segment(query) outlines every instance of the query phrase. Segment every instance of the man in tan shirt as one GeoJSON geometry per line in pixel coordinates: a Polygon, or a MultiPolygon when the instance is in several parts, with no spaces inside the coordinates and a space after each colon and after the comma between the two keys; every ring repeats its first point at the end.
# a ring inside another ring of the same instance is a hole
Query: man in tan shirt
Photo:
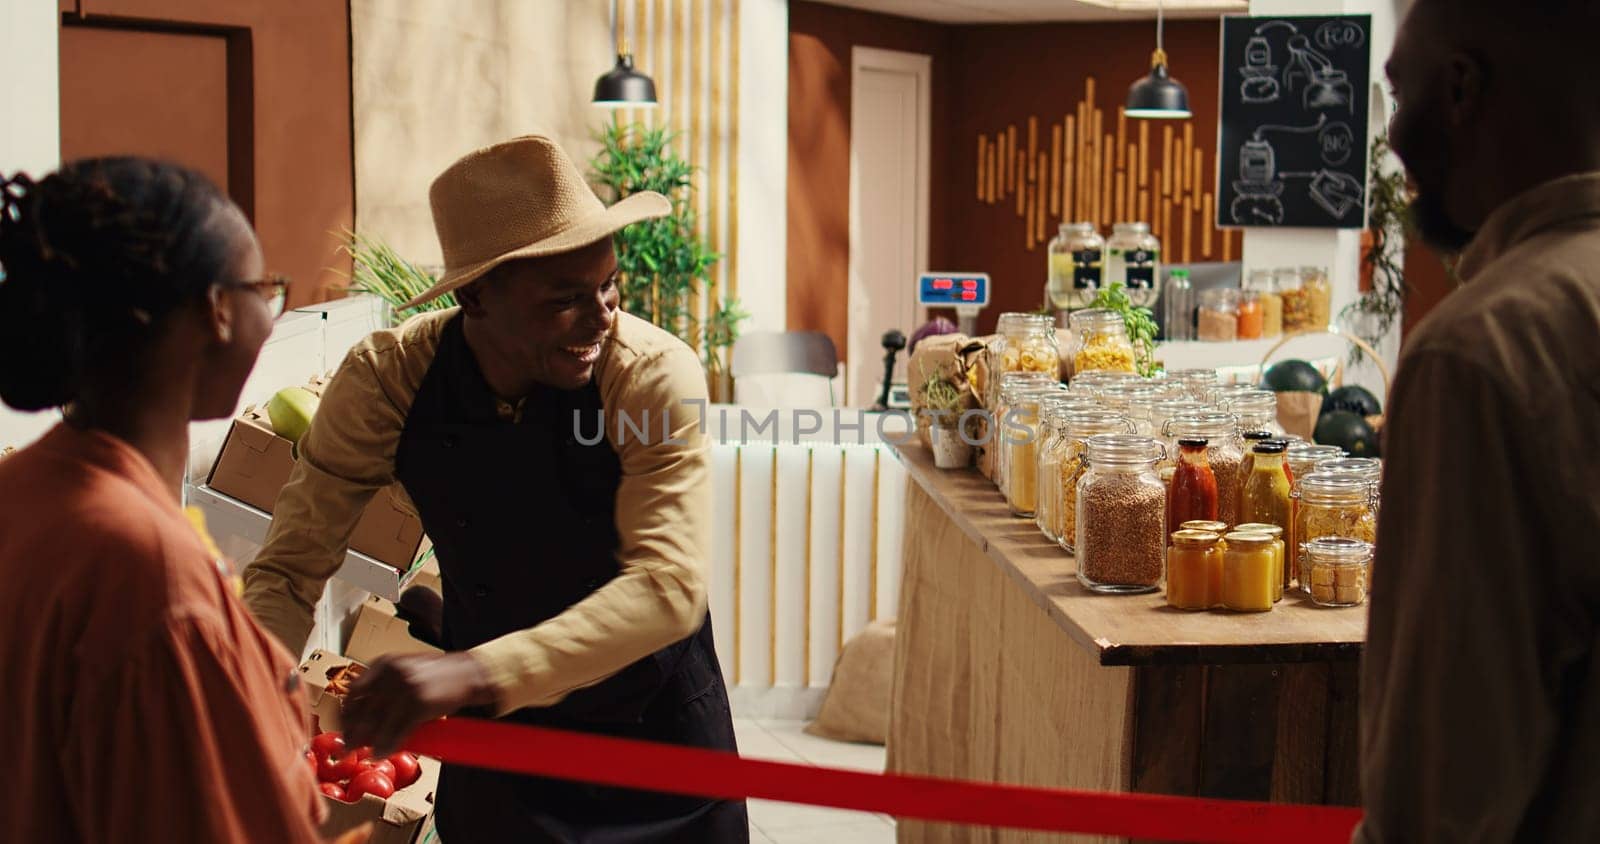
{"type": "MultiPolygon", "coordinates": [[[[442,640],[446,654],[381,658],[353,685],[344,712],[350,742],[391,748],[422,721],[480,707],[523,723],[734,751],[731,715],[712,641],[705,584],[710,498],[704,374],[693,351],[667,332],[619,310],[612,231],[670,211],[665,197],[641,191],[605,209],[558,146],[543,137],[524,137],[477,151],[454,164],[434,182],[430,196],[447,271],[421,302],[454,291],[462,307],[426,314],[356,345],[331,381],[277,507],[266,547],[246,572],[246,600],[263,623],[297,652],[303,648],[323,585],[339,566],[354,525],[373,492],[397,480],[414,503],[437,553],[443,580],[442,640]]],[[[446,765],[441,780],[436,822],[445,841],[746,841],[749,829],[743,804],[544,781],[446,765]]]]}
{"type": "Polygon", "coordinates": [[[1361,694],[1362,784],[1366,813],[1357,841],[1600,841],[1600,476],[1600,101],[1583,87],[1594,78],[1589,42],[1600,23],[1600,1],[1419,0],[1403,26],[1388,68],[1399,106],[1391,131],[1395,147],[1418,189],[1418,223],[1426,238],[1448,252],[1464,248],[1458,270],[1463,282],[1408,339],[1394,387],[1384,449],[1387,465],[1361,694]]]}

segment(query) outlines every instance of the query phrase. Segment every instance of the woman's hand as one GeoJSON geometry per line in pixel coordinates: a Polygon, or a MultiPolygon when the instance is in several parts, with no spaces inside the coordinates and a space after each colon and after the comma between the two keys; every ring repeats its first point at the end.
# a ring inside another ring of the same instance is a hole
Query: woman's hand
{"type": "Polygon", "coordinates": [[[493,705],[496,695],[483,666],[469,653],[456,652],[441,654],[416,654],[380,657],[353,683],[344,703],[341,717],[347,742],[352,746],[372,746],[376,755],[386,755],[399,749],[401,741],[422,723],[456,713],[467,707],[493,705]]]}

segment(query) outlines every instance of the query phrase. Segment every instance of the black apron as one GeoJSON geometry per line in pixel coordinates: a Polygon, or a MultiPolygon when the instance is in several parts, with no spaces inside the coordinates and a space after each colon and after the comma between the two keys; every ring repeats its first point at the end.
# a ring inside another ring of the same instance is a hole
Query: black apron
{"type": "MultiPolygon", "coordinates": [[[[622,469],[607,440],[585,447],[574,437],[574,409],[582,413],[584,437],[591,438],[602,401],[596,384],[572,392],[545,388],[527,398],[520,421],[505,420],[466,343],[459,314],[444,327],[437,353],[414,400],[396,455],[397,476],[416,505],[438,558],[443,584],[443,637],[447,650],[463,650],[553,618],[618,575],[615,503],[622,469]]],[[[444,844],[486,844],[490,842],[581,842],[600,844],[635,842],[748,842],[745,804],[619,789],[491,772],[446,764],[437,791],[436,824],[444,844]]],[[[715,652],[709,615],[696,634],[632,664],[606,682],[572,693],[555,707],[514,711],[505,720],[533,725],[737,752],[728,700],[715,652]]]]}

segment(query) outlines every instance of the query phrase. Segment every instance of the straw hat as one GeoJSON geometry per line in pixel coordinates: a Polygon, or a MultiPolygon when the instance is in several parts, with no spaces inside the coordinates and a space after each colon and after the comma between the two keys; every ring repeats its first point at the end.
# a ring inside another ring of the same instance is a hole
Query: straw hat
{"type": "Polygon", "coordinates": [[[595,195],[564,151],[548,137],[528,135],[484,148],[459,159],[434,180],[429,191],[433,217],[446,269],[433,287],[404,305],[411,308],[464,286],[506,261],[559,254],[585,247],[630,224],[671,213],[670,201],[659,193],[644,191],[633,194],[608,208],[595,195]]]}

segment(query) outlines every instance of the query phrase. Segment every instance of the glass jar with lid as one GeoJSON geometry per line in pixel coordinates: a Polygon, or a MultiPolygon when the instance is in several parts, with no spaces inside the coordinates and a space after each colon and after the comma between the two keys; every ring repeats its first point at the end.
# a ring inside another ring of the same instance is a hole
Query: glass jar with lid
{"type": "Polygon", "coordinates": [[[1005,458],[1006,432],[1004,422],[1009,412],[1009,404],[1028,392],[1040,392],[1050,388],[1055,382],[1053,378],[1042,373],[1005,373],[999,380],[999,396],[984,420],[985,430],[980,438],[986,454],[992,455],[992,479],[1002,496],[1006,496],[1007,462],[1005,458]]]}
{"type": "Polygon", "coordinates": [[[1164,428],[1168,420],[1178,416],[1203,412],[1209,407],[1204,403],[1187,399],[1170,399],[1156,402],[1150,407],[1148,422],[1135,419],[1136,433],[1149,436],[1162,437],[1164,428]]]}
{"type": "Polygon", "coordinates": [[[1370,544],[1376,542],[1376,518],[1371,506],[1368,482],[1359,476],[1315,471],[1298,480],[1298,489],[1293,493],[1297,504],[1292,539],[1298,552],[1292,556],[1301,590],[1306,591],[1309,583],[1303,576],[1306,544],[1314,540],[1327,537],[1341,537],[1359,540],[1370,544]]]}
{"type": "Polygon", "coordinates": [[[1307,291],[1310,309],[1311,328],[1323,329],[1329,326],[1331,319],[1331,284],[1327,267],[1304,266],[1299,269],[1299,273],[1302,289],[1307,291]]]}
{"type": "Polygon", "coordinates": [[[1167,604],[1175,609],[1201,610],[1220,605],[1224,555],[1220,534],[1209,531],[1184,529],[1173,532],[1167,558],[1166,581],[1167,604]]]}
{"type": "Polygon", "coordinates": [[[1006,415],[1000,420],[1001,458],[1005,466],[1005,497],[1013,515],[1022,518],[1034,517],[1037,498],[1037,449],[1041,436],[1039,415],[1041,402],[1057,391],[1052,388],[1020,390],[1006,400],[1007,408],[1006,415]]]}
{"type": "Polygon", "coordinates": [[[1236,530],[1224,536],[1226,546],[1223,575],[1222,604],[1226,609],[1242,612],[1263,612],[1273,609],[1274,567],[1273,537],[1266,533],[1236,530]]]}
{"type": "Polygon", "coordinates": [[[1020,313],[1008,313],[1002,315],[998,325],[1000,345],[999,350],[1000,368],[1002,372],[1032,372],[1049,374],[1059,379],[1060,357],[1053,320],[1049,316],[1020,313]]]}
{"type": "Polygon", "coordinates": [[[1203,342],[1229,342],[1237,339],[1238,319],[1237,290],[1229,288],[1214,288],[1201,291],[1197,313],[1197,329],[1196,338],[1203,342]]]}
{"type": "Polygon", "coordinates": [[[1285,531],[1280,525],[1262,523],[1244,523],[1234,528],[1240,532],[1253,533],[1263,533],[1273,538],[1273,564],[1274,568],[1273,583],[1273,599],[1275,603],[1282,599],[1284,591],[1292,585],[1287,580],[1285,563],[1286,551],[1284,539],[1285,531]]]}
{"type": "Polygon", "coordinates": [[[1273,272],[1273,279],[1282,302],[1283,310],[1282,326],[1284,333],[1290,334],[1312,328],[1315,324],[1312,312],[1310,293],[1303,287],[1299,271],[1294,268],[1279,268],[1273,272]]]}
{"type": "Polygon", "coordinates": [[[1365,602],[1370,588],[1370,571],[1374,550],[1371,543],[1348,537],[1321,537],[1305,544],[1305,572],[1306,590],[1313,602],[1321,606],[1340,607],[1357,606],[1365,602]]]}
{"type": "Polygon", "coordinates": [[[1107,409],[1131,416],[1131,406],[1136,401],[1155,401],[1161,393],[1161,388],[1146,383],[1129,382],[1125,383],[1110,383],[1101,388],[1098,401],[1107,409]]]}
{"type": "Polygon", "coordinates": [[[1291,477],[1297,484],[1299,479],[1312,473],[1320,462],[1345,456],[1343,450],[1337,446],[1325,445],[1303,442],[1292,442],[1286,453],[1286,461],[1291,473],[1291,477]]]}
{"type": "Polygon", "coordinates": [[[1316,464],[1315,471],[1354,475],[1365,479],[1369,486],[1369,496],[1376,517],[1379,509],[1382,472],[1382,460],[1377,458],[1345,457],[1341,456],[1322,460],[1316,464]]]}
{"type": "Polygon", "coordinates": [[[1264,390],[1248,389],[1228,394],[1223,400],[1222,408],[1238,417],[1241,430],[1249,431],[1254,430],[1267,431],[1278,437],[1284,433],[1277,416],[1278,404],[1276,393],[1264,390]]]}
{"type": "Polygon", "coordinates": [[[1071,361],[1074,378],[1081,373],[1097,371],[1136,373],[1136,354],[1121,315],[1108,309],[1086,309],[1075,312],[1071,317],[1072,341],[1071,361]]]}
{"type": "Polygon", "coordinates": [[[1170,342],[1194,340],[1195,303],[1194,290],[1189,270],[1185,269],[1176,269],[1169,274],[1165,287],[1165,296],[1163,300],[1162,331],[1163,339],[1170,342]]]}
{"type": "Polygon", "coordinates": [[[1257,291],[1246,289],[1238,291],[1236,309],[1236,340],[1260,340],[1263,334],[1264,309],[1257,291]]]}
{"type": "Polygon", "coordinates": [[[1161,242],[1152,233],[1148,222],[1122,222],[1114,224],[1112,236],[1107,240],[1106,284],[1122,283],[1132,304],[1141,307],[1153,307],[1160,294],[1159,273],[1161,242]]]}
{"type": "Polygon", "coordinates": [[[1249,383],[1237,382],[1238,383],[1218,384],[1212,389],[1208,397],[1210,403],[1219,408],[1225,408],[1230,401],[1238,396],[1257,392],[1258,388],[1249,383]]]}
{"type": "Polygon", "coordinates": [[[1073,552],[1076,544],[1077,502],[1077,484],[1086,467],[1085,454],[1089,437],[1105,434],[1130,434],[1134,427],[1126,417],[1109,411],[1097,410],[1093,411],[1074,411],[1062,417],[1058,429],[1058,437],[1049,445],[1056,455],[1057,471],[1055,478],[1053,522],[1047,532],[1065,551],[1073,552]]]}
{"type": "Polygon", "coordinates": [[[1078,580],[1090,591],[1113,593],[1138,593],[1156,591],[1163,575],[1166,542],[1165,511],[1166,489],[1154,468],[1165,452],[1155,439],[1130,435],[1098,435],[1088,439],[1087,468],[1077,484],[1076,558],[1078,580]]]}
{"type": "Polygon", "coordinates": [[[1061,223],[1057,236],[1049,244],[1049,275],[1047,295],[1053,309],[1059,311],[1076,310],[1087,306],[1101,286],[1104,263],[1105,242],[1092,222],[1061,223]]]}
{"type": "Polygon", "coordinates": [[[1058,448],[1062,419],[1071,412],[1098,408],[1097,402],[1083,397],[1067,395],[1063,392],[1057,391],[1039,400],[1039,436],[1035,451],[1037,464],[1035,474],[1037,490],[1034,517],[1036,523],[1053,542],[1058,540],[1048,532],[1055,519],[1054,508],[1059,498],[1057,486],[1053,481],[1059,474],[1060,452],[1058,448]]]}
{"type": "Polygon", "coordinates": [[[1201,402],[1208,401],[1210,391],[1219,381],[1218,372],[1214,369],[1185,369],[1168,372],[1169,379],[1183,385],[1189,399],[1201,402]]]}
{"type": "Polygon", "coordinates": [[[1202,412],[1176,416],[1167,421],[1161,434],[1174,446],[1179,438],[1202,438],[1207,440],[1207,459],[1217,480],[1218,490],[1218,520],[1232,525],[1238,522],[1237,515],[1240,487],[1240,471],[1243,458],[1243,448],[1235,417],[1228,413],[1202,412]]]}
{"type": "Polygon", "coordinates": [[[1263,270],[1253,270],[1248,274],[1244,289],[1253,293],[1258,297],[1262,312],[1262,329],[1260,337],[1270,339],[1280,337],[1283,332],[1283,302],[1271,271],[1263,270]]]}

